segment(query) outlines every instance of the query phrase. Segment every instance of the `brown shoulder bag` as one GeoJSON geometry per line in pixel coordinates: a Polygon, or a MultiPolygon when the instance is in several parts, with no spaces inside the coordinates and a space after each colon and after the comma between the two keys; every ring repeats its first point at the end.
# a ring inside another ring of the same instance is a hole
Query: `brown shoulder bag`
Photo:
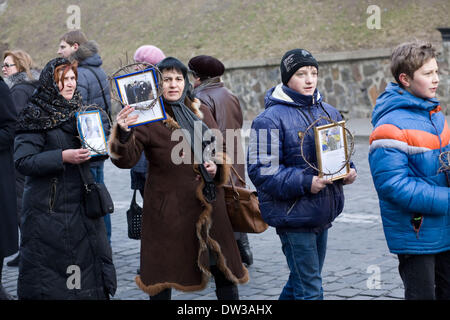
{"type": "Polygon", "coordinates": [[[262,219],[261,213],[259,207],[259,202],[257,196],[257,192],[247,189],[245,181],[240,177],[235,168],[231,166],[232,171],[243,184],[246,187],[239,187],[235,185],[230,173],[231,185],[224,185],[225,197],[227,212],[233,228],[234,232],[253,233],[262,233],[268,228],[268,224],[262,219]]]}

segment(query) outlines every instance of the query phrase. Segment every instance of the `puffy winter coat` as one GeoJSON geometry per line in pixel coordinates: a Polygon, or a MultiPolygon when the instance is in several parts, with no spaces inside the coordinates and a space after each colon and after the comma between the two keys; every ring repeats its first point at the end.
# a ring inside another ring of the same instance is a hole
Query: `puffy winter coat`
{"type": "Polygon", "coordinates": [[[374,184],[378,194],[384,230],[390,252],[398,254],[431,254],[450,250],[450,189],[448,185],[448,177],[440,170],[439,156],[441,152],[450,151],[450,130],[439,105],[439,101],[435,99],[422,99],[411,94],[396,84],[391,83],[377,100],[372,117],[374,128],[370,138],[369,162],[374,184]],[[416,215],[423,215],[423,222],[417,235],[410,221],[416,215]]]}
{"type": "MultiPolygon", "coordinates": [[[[81,148],[73,118],[59,127],[46,131],[21,133],[17,135],[15,143],[15,161],[17,169],[26,176],[25,189],[23,197],[21,257],[19,266],[18,295],[20,299],[48,299],[52,300],[69,299],[106,299],[109,294],[114,295],[116,288],[116,278],[111,249],[108,242],[103,218],[91,219],[86,216],[82,194],[84,188],[77,165],[62,162],[62,150],[81,148]],[[79,287],[76,280],[75,268],[79,268],[79,287]],[[74,276],[73,280],[68,278],[74,276]]],[[[89,172],[88,163],[83,164],[85,172],[89,172]]]]}
{"type": "Polygon", "coordinates": [[[88,42],[80,46],[79,49],[72,54],[71,59],[78,60],[78,72],[77,89],[80,93],[83,99],[83,103],[88,105],[95,104],[105,110],[110,110],[111,103],[110,88],[105,71],[101,68],[102,60],[98,52],[98,45],[93,41],[88,41],[88,42]],[[103,97],[102,90],[104,94],[108,105],[105,105],[103,97]],[[101,87],[96,77],[96,76],[100,79],[101,87]]]}
{"type": "MultiPolygon", "coordinates": [[[[344,203],[343,184],[341,180],[335,181],[316,194],[310,193],[313,176],[318,173],[308,165],[301,156],[301,141],[300,136],[304,136],[303,150],[308,162],[317,165],[314,133],[312,129],[305,133],[307,127],[314,121],[321,117],[328,117],[336,121],[342,120],[340,113],[330,105],[323,102],[317,89],[313,96],[303,96],[281,84],[268,91],[265,97],[265,103],[266,109],[253,120],[247,159],[248,173],[250,178],[257,189],[262,216],[269,225],[277,228],[277,232],[288,231],[320,231],[331,226],[331,222],[341,213],[344,203]]],[[[317,125],[329,124],[323,118],[317,125]]]]}

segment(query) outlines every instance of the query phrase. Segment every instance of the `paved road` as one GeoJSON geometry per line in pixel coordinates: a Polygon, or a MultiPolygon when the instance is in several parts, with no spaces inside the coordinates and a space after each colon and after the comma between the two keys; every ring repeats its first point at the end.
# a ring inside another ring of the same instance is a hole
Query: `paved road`
{"type": "MultiPolygon", "coordinates": [[[[397,257],[389,253],[382,229],[377,196],[371,179],[367,161],[368,145],[368,138],[357,138],[353,160],[358,170],[358,179],[354,184],[345,187],[346,203],[343,213],[337,218],[329,231],[328,248],[323,272],[324,292],[325,299],[341,300],[350,299],[370,300],[375,299],[403,299],[403,286],[397,270],[397,257]]],[[[129,170],[122,170],[117,168],[108,160],[105,164],[105,182],[109,189],[114,200],[116,209],[112,216],[112,246],[118,281],[118,288],[114,299],[127,300],[140,300],[149,298],[135,284],[134,279],[139,263],[140,241],[127,239],[126,215],[125,213],[129,206],[131,197],[129,170]]],[[[254,264],[249,267],[250,277],[249,283],[239,286],[240,298],[248,300],[276,300],[287,280],[288,270],[284,256],[281,251],[280,241],[273,228],[269,228],[265,233],[256,235],[252,234],[248,235],[254,256],[254,264]]],[[[215,300],[214,281],[202,292],[188,293],[173,291],[173,300],[215,300]]],[[[11,294],[16,294],[17,268],[7,267],[5,260],[3,284],[11,294]]]]}

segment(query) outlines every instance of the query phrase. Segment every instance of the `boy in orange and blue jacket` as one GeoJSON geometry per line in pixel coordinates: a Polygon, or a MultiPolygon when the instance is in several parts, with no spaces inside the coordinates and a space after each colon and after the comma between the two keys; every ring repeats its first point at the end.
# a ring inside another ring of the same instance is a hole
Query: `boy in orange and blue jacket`
{"type": "Polygon", "coordinates": [[[449,173],[438,159],[440,155],[450,151],[450,131],[436,94],[439,81],[435,49],[428,43],[416,41],[399,45],[392,53],[391,62],[391,71],[397,83],[390,83],[382,94],[378,98],[372,116],[373,131],[370,138],[369,162],[374,184],[378,194],[384,230],[388,246],[391,252],[398,255],[400,275],[404,283],[406,299],[450,299],[450,202],[449,173]]]}

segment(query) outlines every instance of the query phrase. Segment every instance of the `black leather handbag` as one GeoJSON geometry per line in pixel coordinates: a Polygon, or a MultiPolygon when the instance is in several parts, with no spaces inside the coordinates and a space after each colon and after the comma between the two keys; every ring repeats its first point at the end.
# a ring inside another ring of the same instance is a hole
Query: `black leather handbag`
{"type": "Polygon", "coordinates": [[[91,175],[86,175],[81,166],[79,166],[80,173],[84,186],[84,193],[83,193],[86,210],[86,216],[92,219],[96,219],[104,216],[107,214],[114,212],[114,204],[110,195],[106,187],[103,183],[96,183],[93,179],[91,175]]]}
{"type": "Polygon", "coordinates": [[[137,240],[141,239],[142,217],[142,213],[143,211],[141,207],[137,204],[136,199],[136,192],[137,190],[135,188],[134,192],[130,206],[129,210],[127,212],[128,235],[129,238],[137,240]]]}

